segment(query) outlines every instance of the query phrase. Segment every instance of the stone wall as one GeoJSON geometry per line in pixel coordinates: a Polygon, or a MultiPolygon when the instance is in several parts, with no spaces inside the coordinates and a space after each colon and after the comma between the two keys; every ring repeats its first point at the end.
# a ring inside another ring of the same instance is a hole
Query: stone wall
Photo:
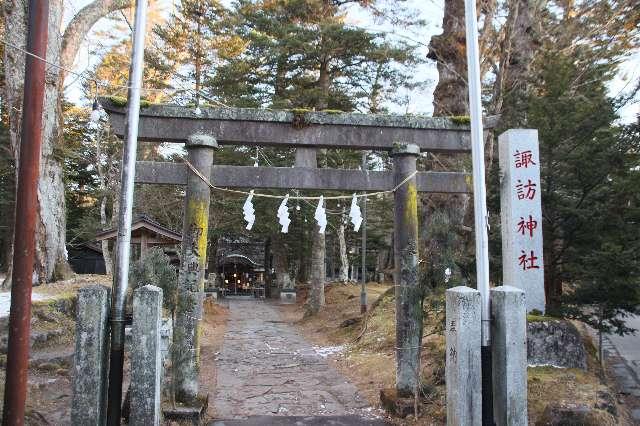
{"type": "Polygon", "coordinates": [[[587,369],[586,352],[580,334],[574,325],[567,321],[563,320],[549,320],[547,321],[530,321],[527,325],[527,356],[529,366],[551,366],[563,368],[578,368],[587,369]]]}

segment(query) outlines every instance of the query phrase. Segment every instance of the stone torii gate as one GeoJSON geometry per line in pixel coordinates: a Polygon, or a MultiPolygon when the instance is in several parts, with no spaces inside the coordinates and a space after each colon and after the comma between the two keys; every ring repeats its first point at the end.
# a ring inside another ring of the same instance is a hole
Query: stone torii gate
{"type": "MultiPolygon", "coordinates": [[[[470,153],[469,125],[444,118],[346,113],[306,112],[227,108],[203,108],[199,115],[191,108],[166,105],[152,105],[140,109],[139,141],[185,143],[189,162],[216,186],[233,188],[368,191],[390,190],[406,180],[394,193],[395,212],[394,233],[396,304],[396,389],[401,396],[413,395],[417,382],[416,374],[422,335],[422,315],[418,285],[418,219],[417,192],[440,193],[471,193],[471,176],[465,173],[453,172],[416,172],[416,162],[420,152],[470,153]],[[220,145],[269,146],[283,148],[334,148],[391,152],[393,159],[393,171],[370,171],[366,173],[360,170],[214,165],[214,150],[220,145]]],[[[201,314],[206,256],[210,192],[208,184],[181,163],[161,162],[138,162],[136,166],[136,183],[186,185],[185,209],[181,263],[179,278],[179,297],[173,357],[176,399],[187,405],[197,403],[198,387],[198,321],[201,314]]],[[[121,138],[125,132],[125,108],[103,97],[101,104],[108,113],[113,131],[121,138]]]]}

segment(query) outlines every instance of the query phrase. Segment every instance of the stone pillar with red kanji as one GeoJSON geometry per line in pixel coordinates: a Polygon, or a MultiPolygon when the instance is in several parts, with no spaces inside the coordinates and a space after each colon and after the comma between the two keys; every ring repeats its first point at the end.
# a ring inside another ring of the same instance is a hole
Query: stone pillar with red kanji
{"type": "Polygon", "coordinates": [[[501,214],[502,236],[503,284],[519,288],[525,291],[527,313],[535,309],[544,313],[545,307],[543,249],[541,198],[540,165],[537,130],[529,129],[511,129],[499,136],[499,154],[501,185],[501,214]]]}

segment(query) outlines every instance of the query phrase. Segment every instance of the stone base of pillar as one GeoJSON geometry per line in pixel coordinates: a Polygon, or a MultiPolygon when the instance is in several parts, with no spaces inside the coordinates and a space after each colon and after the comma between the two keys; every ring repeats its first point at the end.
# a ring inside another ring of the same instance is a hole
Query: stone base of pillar
{"type": "Polygon", "coordinates": [[[177,403],[175,407],[169,402],[164,403],[162,409],[163,415],[165,420],[179,422],[179,424],[189,424],[197,426],[204,424],[203,420],[208,407],[209,399],[209,395],[198,395],[196,402],[193,405],[187,406],[177,403]]]}
{"type": "Polygon", "coordinates": [[[280,290],[280,302],[283,304],[295,304],[297,295],[295,290],[291,289],[284,289],[280,290]]]}
{"type": "Polygon", "coordinates": [[[415,414],[415,397],[403,397],[399,396],[395,388],[389,388],[380,390],[380,401],[385,410],[391,415],[402,418],[415,414]]]}
{"type": "Polygon", "coordinates": [[[219,291],[217,288],[213,288],[208,291],[205,291],[205,298],[210,298],[214,300],[218,300],[219,296],[219,294],[218,296],[219,291]]]}

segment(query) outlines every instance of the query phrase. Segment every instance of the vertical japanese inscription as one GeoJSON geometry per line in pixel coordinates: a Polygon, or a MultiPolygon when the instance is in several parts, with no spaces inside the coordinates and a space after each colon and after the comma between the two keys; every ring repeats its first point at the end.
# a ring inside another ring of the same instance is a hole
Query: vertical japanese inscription
{"type": "Polygon", "coordinates": [[[533,130],[518,129],[507,131],[499,137],[501,182],[501,207],[503,263],[503,284],[518,287],[525,291],[527,311],[535,309],[544,312],[545,303],[544,294],[544,272],[542,236],[542,218],[540,184],[540,164],[537,131],[533,130]]]}

